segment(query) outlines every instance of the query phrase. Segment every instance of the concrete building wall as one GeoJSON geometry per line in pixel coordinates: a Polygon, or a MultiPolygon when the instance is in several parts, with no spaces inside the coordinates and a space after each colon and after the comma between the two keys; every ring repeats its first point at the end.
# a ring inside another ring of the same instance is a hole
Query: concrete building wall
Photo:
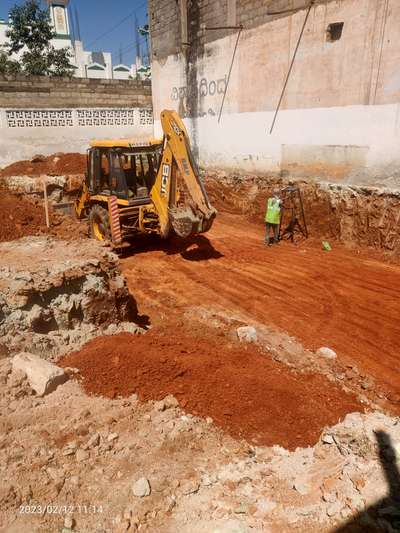
{"type": "Polygon", "coordinates": [[[18,160],[27,159],[38,153],[46,155],[57,152],[84,152],[93,138],[146,138],[153,134],[153,118],[151,104],[151,87],[149,82],[103,80],[30,78],[20,77],[10,78],[0,77],[0,167],[18,160]]]}
{"type": "Polygon", "coordinates": [[[274,130],[269,132],[285,79],[305,19],[307,0],[220,0],[210,3],[205,0],[191,0],[184,10],[186,21],[178,14],[183,2],[150,0],[150,18],[152,33],[152,56],[153,102],[155,118],[164,107],[177,109],[186,120],[201,164],[208,167],[261,172],[287,172],[293,175],[368,182],[371,177],[392,175],[400,172],[400,3],[395,0],[329,0],[317,2],[312,8],[274,130]],[[228,75],[238,35],[238,30],[208,30],[204,28],[233,24],[243,24],[228,87],[228,75]],[[332,41],[327,30],[333,23],[343,23],[341,39],[332,41]],[[220,124],[218,118],[226,86],[227,92],[220,124]]]}

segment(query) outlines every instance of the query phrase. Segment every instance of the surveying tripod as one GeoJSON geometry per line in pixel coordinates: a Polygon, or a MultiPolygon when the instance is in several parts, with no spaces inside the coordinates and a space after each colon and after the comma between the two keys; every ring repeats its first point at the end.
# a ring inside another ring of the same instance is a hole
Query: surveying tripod
{"type": "Polygon", "coordinates": [[[301,192],[298,186],[289,186],[281,189],[282,209],[282,213],[279,231],[279,240],[287,239],[294,243],[295,233],[300,233],[306,238],[308,238],[308,231],[305,218],[301,192]]]}

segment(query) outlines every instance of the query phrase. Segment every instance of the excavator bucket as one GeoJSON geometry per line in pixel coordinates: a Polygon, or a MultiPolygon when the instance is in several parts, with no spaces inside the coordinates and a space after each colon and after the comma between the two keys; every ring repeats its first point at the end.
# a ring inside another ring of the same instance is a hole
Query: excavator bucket
{"type": "Polygon", "coordinates": [[[190,207],[183,208],[180,207],[176,208],[169,208],[169,219],[172,227],[177,235],[182,238],[186,238],[197,233],[200,220],[195,216],[190,207]]]}
{"type": "Polygon", "coordinates": [[[184,238],[197,234],[207,232],[211,227],[216,214],[216,210],[209,219],[200,214],[196,214],[191,207],[177,207],[175,208],[169,208],[169,217],[170,223],[175,232],[179,237],[184,238]]]}

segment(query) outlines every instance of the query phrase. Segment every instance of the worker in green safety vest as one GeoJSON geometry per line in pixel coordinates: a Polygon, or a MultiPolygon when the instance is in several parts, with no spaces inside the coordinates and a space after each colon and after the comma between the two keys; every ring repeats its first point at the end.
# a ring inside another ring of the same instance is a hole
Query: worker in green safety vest
{"type": "Polygon", "coordinates": [[[265,240],[265,245],[271,245],[279,242],[279,233],[280,221],[282,202],[279,196],[279,192],[274,189],[272,197],[268,198],[267,203],[267,208],[265,216],[266,229],[265,240]],[[273,242],[270,241],[270,236],[271,228],[273,231],[273,242]]]}

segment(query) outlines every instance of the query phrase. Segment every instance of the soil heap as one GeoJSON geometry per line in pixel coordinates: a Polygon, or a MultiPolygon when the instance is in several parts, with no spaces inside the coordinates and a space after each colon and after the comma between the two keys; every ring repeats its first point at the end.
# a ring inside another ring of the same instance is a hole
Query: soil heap
{"type": "Polygon", "coordinates": [[[322,375],[297,373],[263,355],[258,349],[252,346],[227,345],[221,346],[217,339],[193,338],[180,331],[154,329],[142,336],[121,335],[94,339],[80,351],[66,356],[61,361],[62,366],[79,368],[85,391],[113,398],[137,393],[142,400],[160,400],[170,393],[177,398],[181,406],[194,415],[213,418],[217,425],[236,437],[242,437],[263,445],[280,444],[290,449],[300,446],[307,446],[317,441],[322,427],[336,423],[350,412],[363,410],[362,406],[353,396],[346,394],[322,375]]]}
{"type": "Polygon", "coordinates": [[[37,155],[31,160],[26,160],[13,163],[0,170],[0,177],[19,176],[23,175],[27,176],[54,175],[65,175],[84,174],[86,167],[86,155],[77,153],[59,153],[48,156],[37,155]]]}

